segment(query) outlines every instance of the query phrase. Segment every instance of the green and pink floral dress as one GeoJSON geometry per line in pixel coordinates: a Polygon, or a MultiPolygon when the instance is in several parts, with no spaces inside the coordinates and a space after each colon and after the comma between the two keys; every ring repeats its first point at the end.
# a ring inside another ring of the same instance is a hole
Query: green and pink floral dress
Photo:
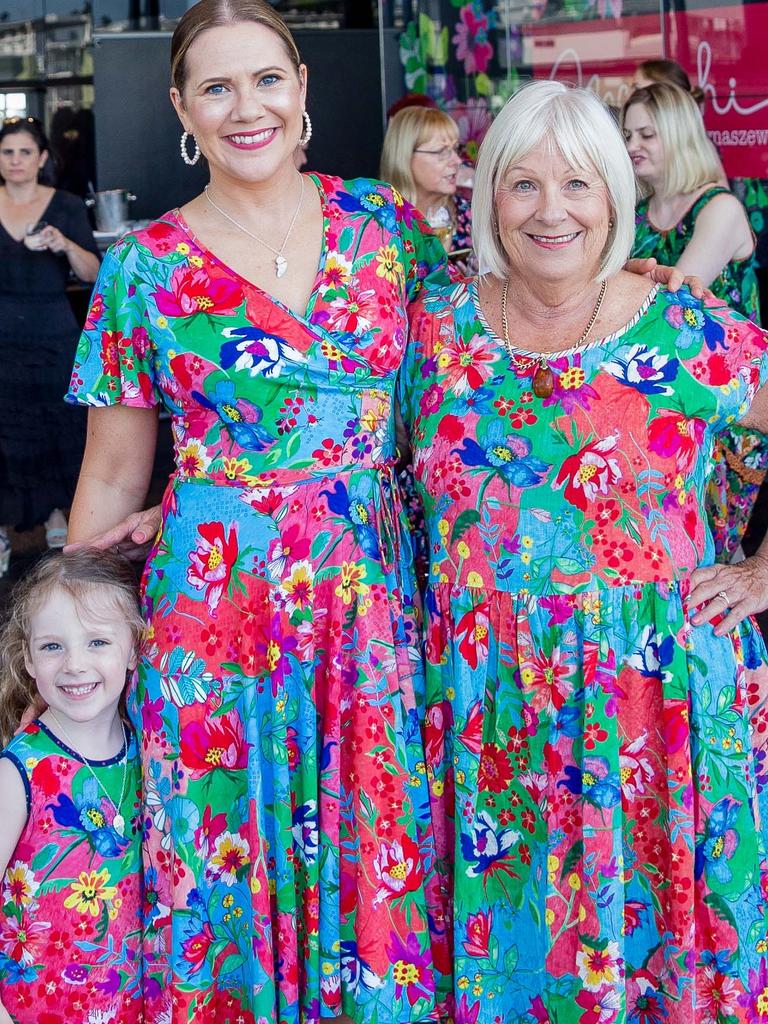
{"type": "Polygon", "coordinates": [[[140,785],[138,751],[132,735],[117,757],[87,764],[38,719],[16,735],[0,755],[14,763],[27,793],[28,821],[4,872],[0,902],[0,1000],[15,1024],[139,1024],[143,1022],[141,932],[142,903],[140,785]],[[118,809],[124,823],[115,821],[118,809]]]}
{"type": "Polygon", "coordinates": [[[453,958],[457,1024],[765,1024],[768,1020],[768,878],[756,785],[765,782],[764,750],[753,750],[753,727],[765,739],[765,649],[751,623],[719,639],[710,626],[691,626],[688,574],[715,554],[702,502],[715,438],[743,415],[768,375],[765,334],[720,304],[702,305],[687,292],[653,291],[631,322],[613,336],[547,359],[556,383],[549,399],[532,393],[533,360],[522,351],[512,359],[482,318],[474,283],[424,292],[415,307],[402,387],[403,412],[411,430],[416,480],[425,505],[431,562],[426,625],[427,663],[426,757],[440,857],[454,884],[453,958]]]}
{"type": "Polygon", "coordinates": [[[163,522],[146,570],[144,600],[149,626],[132,698],[143,758],[146,902],[146,1019],[159,1024],[308,1024],[344,1012],[363,1024],[401,1024],[438,1015],[449,956],[431,825],[422,741],[423,681],[420,641],[413,614],[414,577],[407,522],[395,478],[394,390],[407,339],[406,306],[430,273],[446,281],[444,251],[398,194],[379,182],[312,176],[324,209],[324,246],[308,308],[300,317],[222,264],[175,212],[119,242],[106,256],[75,365],[70,398],[98,406],[164,407],[171,415],[177,464],[163,501],[163,522]]]}
{"type": "MultiPolygon", "coordinates": [[[[764,435],[738,427],[722,433],[717,441],[714,454],[713,469],[707,488],[707,512],[714,539],[717,561],[729,561],[739,547],[749,524],[750,517],[768,466],[768,440],[764,435]]],[[[697,218],[703,208],[718,194],[731,194],[729,190],[719,186],[705,189],[674,229],[666,231],[656,228],[650,220],[647,199],[639,203],[636,212],[636,232],[632,255],[639,258],[655,257],[661,265],[675,266],[692,238],[697,218]]],[[[732,308],[756,323],[760,323],[759,298],[755,254],[746,258],[729,262],[710,286],[713,293],[732,308]]]]}

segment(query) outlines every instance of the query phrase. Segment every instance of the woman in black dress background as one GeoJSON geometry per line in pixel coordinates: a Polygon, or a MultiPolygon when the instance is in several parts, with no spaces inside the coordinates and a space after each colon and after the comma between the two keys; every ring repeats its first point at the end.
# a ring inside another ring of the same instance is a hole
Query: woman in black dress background
{"type": "Polygon", "coordinates": [[[84,447],[85,418],[81,411],[63,403],[80,328],[65,295],[71,270],[84,282],[94,282],[100,262],[82,199],[40,183],[39,176],[48,159],[48,144],[40,124],[35,118],[13,118],[4,122],[0,137],[0,575],[7,566],[7,527],[29,528],[47,521],[49,544],[63,543],[66,521],[58,510],[71,502],[84,447]]]}

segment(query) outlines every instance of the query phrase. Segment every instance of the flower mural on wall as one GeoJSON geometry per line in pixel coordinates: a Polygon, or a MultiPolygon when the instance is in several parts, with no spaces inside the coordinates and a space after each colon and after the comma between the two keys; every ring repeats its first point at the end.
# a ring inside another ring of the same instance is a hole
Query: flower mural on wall
{"type": "Polygon", "coordinates": [[[481,0],[474,0],[459,10],[459,17],[452,40],[456,47],[456,55],[459,61],[463,62],[464,70],[467,75],[485,74],[493,54],[493,48],[488,39],[491,18],[485,13],[481,0]]]}
{"type": "Polygon", "coordinates": [[[471,97],[464,103],[457,103],[448,105],[448,110],[457,125],[460,142],[464,156],[472,162],[476,162],[478,149],[493,119],[487,99],[483,97],[471,97]]]}

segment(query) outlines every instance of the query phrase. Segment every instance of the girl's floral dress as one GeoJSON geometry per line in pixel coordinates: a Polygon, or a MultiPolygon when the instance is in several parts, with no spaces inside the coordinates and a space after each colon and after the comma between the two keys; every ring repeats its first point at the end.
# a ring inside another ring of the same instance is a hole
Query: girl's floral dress
{"type": "Polygon", "coordinates": [[[105,261],[75,365],[70,397],[95,405],[164,406],[171,415],[177,465],[164,498],[162,524],[145,575],[145,606],[150,625],[132,699],[142,743],[145,819],[147,1020],[306,1024],[343,1012],[366,1024],[420,1021],[434,1012],[448,961],[420,730],[424,677],[412,611],[414,582],[407,524],[395,480],[394,387],[406,344],[406,306],[430,272],[445,280],[444,253],[396,192],[374,181],[311,176],[323,200],[325,244],[308,310],[300,317],[217,261],[175,211],[113,247],[105,261]]]}
{"type": "MultiPolygon", "coordinates": [[[[714,456],[714,468],[707,487],[707,512],[715,543],[716,560],[728,562],[741,545],[759,490],[768,469],[768,440],[761,434],[737,427],[723,433],[717,440],[714,456]]],[[[664,232],[653,225],[649,218],[647,198],[639,204],[636,211],[636,233],[632,256],[637,257],[654,257],[662,264],[675,265],[691,240],[698,214],[716,194],[732,194],[724,187],[712,187],[703,192],[675,228],[664,232]]],[[[747,258],[728,263],[710,287],[713,293],[732,308],[756,323],[760,324],[759,295],[754,254],[747,258]]]]}
{"type": "Polygon", "coordinates": [[[90,762],[92,770],[38,719],[16,735],[0,756],[11,760],[20,774],[27,796],[28,821],[3,876],[0,917],[0,1000],[16,1024],[138,1024],[142,1023],[141,932],[140,781],[137,745],[133,736],[116,758],[90,762]],[[116,803],[126,825],[115,825],[116,803]],[[107,799],[92,773],[96,774],[111,799],[107,799]]]}
{"type": "Polygon", "coordinates": [[[552,397],[540,399],[531,390],[535,361],[521,352],[512,359],[481,317],[474,283],[426,292],[415,306],[402,392],[405,417],[411,428],[416,479],[425,505],[431,560],[428,592],[426,756],[439,853],[454,881],[453,955],[458,1024],[765,1024],[768,1019],[768,880],[755,780],[765,770],[762,750],[754,756],[750,712],[765,733],[765,708],[754,708],[765,650],[751,623],[723,638],[690,622],[688,573],[714,557],[702,501],[715,436],[745,413],[768,372],[764,332],[719,304],[703,306],[687,292],[653,292],[627,327],[604,340],[547,359],[555,381],[552,397]]]}

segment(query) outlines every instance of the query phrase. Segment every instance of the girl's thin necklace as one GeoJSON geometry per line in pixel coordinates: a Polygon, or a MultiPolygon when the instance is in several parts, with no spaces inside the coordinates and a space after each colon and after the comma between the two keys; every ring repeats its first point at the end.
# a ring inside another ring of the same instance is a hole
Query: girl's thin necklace
{"type": "Polygon", "coordinates": [[[128,738],[122,725],[125,751],[122,761],[122,775],[120,795],[116,804],[95,772],[90,762],[76,747],[53,709],[49,705],[48,712],[55,721],[64,738],[71,748],[83,762],[108,800],[115,810],[112,826],[120,836],[124,836],[125,830],[125,819],[121,812],[121,808],[125,794],[127,775],[128,751],[128,738]]]}
{"type": "Polygon", "coordinates": [[[281,246],[277,249],[240,223],[217,204],[211,197],[209,184],[204,187],[204,193],[209,204],[222,216],[240,230],[267,248],[275,254],[274,264],[276,277],[281,278],[286,272],[288,268],[288,262],[283,253],[296,222],[303,200],[305,180],[302,174],[299,200],[281,246]]]}
{"type": "MultiPolygon", "coordinates": [[[[535,395],[541,398],[549,398],[554,391],[554,377],[548,364],[546,356],[542,354],[528,359],[528,365],[538,364],[533,376],[532,388],[535,395]]],[[[503,339],[504,345],[511,360],[518,366],[519,355],[510,344],[507,313],[507,303],[509,284],[508,277],[504,283],[501,302],[501,312],[503,339]]],[[[579,348],[585,343],[599,315],[607,289],[607,279],[603,279],[595,307],[585,328],[574,347],[579,348]]]]}

